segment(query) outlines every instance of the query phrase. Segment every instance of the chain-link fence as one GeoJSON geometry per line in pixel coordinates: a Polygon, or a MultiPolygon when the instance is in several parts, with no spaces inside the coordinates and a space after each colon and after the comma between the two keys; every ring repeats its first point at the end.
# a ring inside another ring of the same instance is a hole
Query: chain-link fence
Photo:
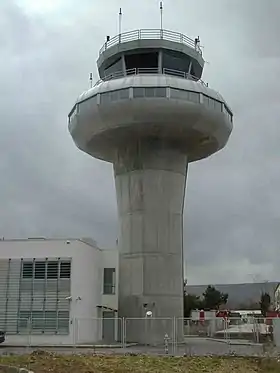
{"type": "Polygon", "coordinates": [[[62,321],[50,319],[16,319],[15,322],[18,326],[18,330],[14,332],[6,330],[4,346],[11,347],[20,346],[28,351],[35,348],[63,348],[71,352],[81,349],[90,351],[94,348],[94,352],[111,353],[156,354],[189,355],[224,355],[233,354],[241,356],[262,356],[280,351],[280,319],[272,319],[260,317],[244,318],[213,318],[196,320],[179,318],[155,318],[151,317],[139,318],[108,318],[79,318],[62,321]]]}
{"type": "Polygon", "coordinates": [[[154,348],[163,348],[165,351],[170,345],[173,351],[175,347],[177,338],[176,331],[176,324],[174,319],[170,318],[157,318],[147,317],[145,318],[128,318],[124,319],[124,348],[128,345],[135,344],[142,347],[144,346],[154,348]]]}

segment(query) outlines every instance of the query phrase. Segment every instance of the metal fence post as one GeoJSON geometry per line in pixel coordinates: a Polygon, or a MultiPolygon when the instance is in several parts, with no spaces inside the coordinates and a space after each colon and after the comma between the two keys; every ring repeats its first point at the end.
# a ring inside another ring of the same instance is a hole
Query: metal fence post
{"type": "Polygon", "coordinates": [[[165,354],[169,354],[169,344],[168,346],[169,342],[169,338],[170,339],[167,333],[166,333],[164,337],[164,344],[165,350],[165,354]]]}
{"type": "Polygon", "coordinates": [[[78,329],[78,320],[75,316],[74,321],[74,348],[76,349],[77,345],[77,341],[78,337],[77,339],[78,329]]]}
{"type": "Polygon", "coordinates": [[[175,316],[173,319],[173,335],[172,350],[174,351],[172,351],[174,356],[175,356],[177,347],[177,320],[175,316]]]}
{"type": "Polygon", "coordinates": [[[31,340],[32,326],[32,322],[30,318],[28,318],[27,323],[28,329],[27,327],[28,331],[28,348],[31,348],[31,340]]]}
{"type": "Polygon", "coordinates": [[[75,341],[76,343],[75,338],[75,320],[77,319],[73,318],[72,319],[72,335],[73,333],[72,338],[73,349],[74,347],[75,349],[75,341]]]}
{"type": "Polygon", "coordinates": [[[124,350],[126,347],[126,320],[123,316],[121,326],[122,342],[122,346],[124,350]]]}

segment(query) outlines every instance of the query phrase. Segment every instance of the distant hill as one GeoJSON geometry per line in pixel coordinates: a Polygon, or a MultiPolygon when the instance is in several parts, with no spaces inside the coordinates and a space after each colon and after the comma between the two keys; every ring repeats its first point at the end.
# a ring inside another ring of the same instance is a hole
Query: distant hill
{"type": "MultiPolygon", "coordinates": [[[[231,284],[223,284],[213,285],[218,290],[229,295],[227,305],[228,308],[240,308],[241,305],[250,305],[256,303],[260,301],[260,297],[262,292],[266,292],[270,294],[272,301],[274,300],[274,293],[279,282],[267,282],[263,283],[253,283],[231,284]]],[[[187,285],[186,288],[187,293],[196,295],[201,297],[208,285],[187,285]]]]}

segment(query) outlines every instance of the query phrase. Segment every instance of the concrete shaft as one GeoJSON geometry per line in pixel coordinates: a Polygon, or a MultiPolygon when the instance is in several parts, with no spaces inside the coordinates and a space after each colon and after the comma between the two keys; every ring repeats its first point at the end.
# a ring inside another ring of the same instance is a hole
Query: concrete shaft
{"type": "MultiPolygon", "coordinates": [[[[114,166],[120,229],[120,238],[119,242],[120,254],[119,289],[119,316],[129,318],[145,318],[146,311],[152,311],[154,317],[162,320],[127,320],[127,341],[134,342],[157,343],[163,342],[166,332],[170,337],[174,336],[174,317],[183,319],[183,210],[187,170],[187,156],[161,140],[146,140],[142,139],[125,145],[124,150],[119,150],[114,166]]],[[[182,324],[177,322],[177,339],[182,333],[182,324]]]]}

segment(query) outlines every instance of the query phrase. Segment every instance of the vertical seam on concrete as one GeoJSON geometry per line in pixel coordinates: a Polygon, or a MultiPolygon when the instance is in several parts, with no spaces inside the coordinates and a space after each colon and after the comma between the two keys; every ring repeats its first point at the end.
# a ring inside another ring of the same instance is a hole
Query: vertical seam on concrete
{"type": "MultiPolygon", "coordinates": [[[[184,270],[185,266],[184,259],[184,221],[184,211],[185,199],[187,180],[188,168],[189,162],[188,164],[188,159],[187,157],[187,162],[185,175],[184,188],[183,196],[182,211],[181,227],[182,231],[182,244],[181,242],[182,248],[182,253],[181,251],[182,259],[182,272],[183,282],[184,280],[184,270]]],[[[184,281],[182,285],[183,287],[183,302],[184,302],[184,281]]],[[[183,307],[184,307],[184,303],[183,303],[183,307]]]]}

